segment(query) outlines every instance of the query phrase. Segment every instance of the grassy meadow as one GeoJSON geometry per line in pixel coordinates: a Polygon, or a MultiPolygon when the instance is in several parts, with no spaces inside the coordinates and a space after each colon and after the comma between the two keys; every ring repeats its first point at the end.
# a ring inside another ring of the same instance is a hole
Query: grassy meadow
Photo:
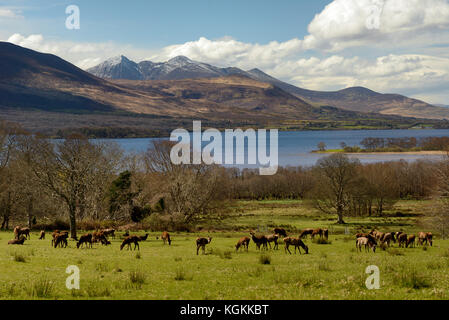
{"type": "MultiPolygon", "coordinates": [[[[120,232],[110,246],[95,244],[93,249],[77,249],[74,241],[69,241],[69,247],[55,249],[50,246],[51,234],[47,233],[46,240],[38,240],[38,231],[33,232],[30,240],[22,246],[6,245],[13,236],[12,231],[0,233],[0,299],[232,299],[449,299],[449,240],[442,240],[436,235],[433,247],[398,248],[396,243],[393,248],[384,250],[377,248],[376,253],[358,253],[355,248],[355,239],[353,235],[357,229],[377,226],[380,231],[403,231],[416,234],[421,228],[415,226],[418,215],[428,206],[425,201],[401,201],[382,218],[346,218],[347,226],[335,226],[335,217],[321,215],[300,201],[239,201],[220,222],[201,224],[202,232],[192,233],[172,233],[172,246],[164,245],[155,237],[161,233],[151,231],[147,241],[140,243],[140,251],[120,251],[120,232]],[[302,228],[321,227],[330,229],[330,244],[318,244],[306,239],[310,254],[285,254],[283,244],[279,244],[279,249],[261,253],[256,250],[254,243],[250,243],[249,252],[236,252],[234,247],[239,237],[247,235],[251,228],[266,233],[274,226],[284,227],[295,237],[302,228]],[[365,270],[368,265],[377,265],[380,270],[380,290],[368,290],[365,285],[366,277],[365,270]],[[80,290],[68,290],[65,285],[67,276],[66,269],[71,264],[80,268],[80,290]],[[206,248],[206,255],[196,255],[195,237],[211,235],[213,240],[206,248]]],[[[132,234],[144,235],[144,230],[132,234]]]]}

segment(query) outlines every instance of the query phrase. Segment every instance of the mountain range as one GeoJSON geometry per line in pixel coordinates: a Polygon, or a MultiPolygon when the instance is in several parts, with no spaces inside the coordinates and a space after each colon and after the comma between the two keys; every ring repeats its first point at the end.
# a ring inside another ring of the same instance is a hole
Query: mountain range
{"type": "MultiPolygon", "coordinates": [[[[435,126],[446,125],[446,122],[402,117],[390,114],[381,114],[374,111],[338,106],[346,101],[366,103],[376,107],[394,103],[389,95],[382,95],[363,88],[354,88],[331,93],[323,93],[301,89],[273,78],[257,69],[246,71],[236,68],[221,68],[193,61],[185,57],[177,57],[164,63],[142,62],[138,64],[122,56],[105,62],[87,72],[54,55],[41,53],[5,42],[0,42],[0,119],[21,123],[25,128],[55,136],[81,131],[91,136],[109,137],[165,135],[175,128],[191,126],[193,120],[202,120],[206,125],[218,128],[244,127],[274,127],[291,130],[346,128],[351,125],[357,128],[407,128],[423,122],[435,126]]],[[[438,108],[399,95],[406,105],[422,103],[424,109],[438,108]]],[[[446,111],[449,119],[449,109],[441,108],[446,111]]]]}
{"type": "Polygon", "coordinates": [[[300,88],[277,79],[256,68],[246,71],[235,67],[225,68],[220,68],[205,63],[194,61],[184,56],[177,56],[165,62],[159,62],[143,61],[137,64],[124,56],[120,56],[108,60],[86,71],[102,79],[118,80],[177,80],[207,78],[214,78],[235,75],[245,76],[251,79],[271,84],[314,106],[331,106],[351,111],[377,113],[388,115],[435,119],[449,119],[449,110],[441,106],[435,106],[419,100],[410,98],[397,94],[382,94],[363,87],[354,87],[332,92],[316,91],[300,88]]]}

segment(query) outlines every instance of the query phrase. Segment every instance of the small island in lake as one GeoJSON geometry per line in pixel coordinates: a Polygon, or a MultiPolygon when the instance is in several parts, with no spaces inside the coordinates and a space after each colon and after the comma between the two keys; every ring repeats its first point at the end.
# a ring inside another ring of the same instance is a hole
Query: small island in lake
{"type": "Polygon", "coordinates": [[[407,154],[444,154],[449,152],[449,137],[433,137],[417,138],[413,137],[397,138],[379,138],[369,137],[364,139],[360,142],[360,146],[349,146],[344,142],[340,143],[340,149],[328,149],[324,142],[317,143],[318,150],[313,150],[312,153],[368,153],[373,154],[377,153],[390,154],[400,153],[407,154]]]}

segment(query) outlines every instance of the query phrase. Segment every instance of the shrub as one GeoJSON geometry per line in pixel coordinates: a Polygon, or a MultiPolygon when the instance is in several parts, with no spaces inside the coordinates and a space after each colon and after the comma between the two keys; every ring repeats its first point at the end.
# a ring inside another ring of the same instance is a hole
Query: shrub
{"type": "Polygon", "coordinates": [[[332,241],[329,240],[324,238],[314,238],[312,242],[316,244],[332,244],[332,241]]]}
{"type": "Polygon", "coordinates": [[[145,282],[146,280],[146,276],[143,272],[135,270],[136,271],[131,271],[129,274],[129,279],[132,285],[133,285],[140,288],[145,282]]]}
{"type": "Polygon", "coordinates": [[[174,279],[177,281],[182,281],[187,280],[189,281],[193,279],[193,275],[189,274],[183,269],[179,268],[181,269],[177,269],[176,272],[174,279]]]}
{"type": "Polygon", "coordinates": [[[259,262],[264,265],[272,264],[271,263],[271,259],[270,255],[266,254],[261,254],[259,257],[259,262]]]}
{"type": "Polygon", "coordinates": [[[26,257],[22,254],[17,252],[14,252],[10,255],[12,255],[14,261],[18,262],[22,262],[25,263],[26,261],[26,257]]]}
{"type": "Polygon", "coordinates": [[[432,287],[431,286],[431,284],[428,278],[423,275],[418,273],[416,269],[404,269],[400,272],[395,274],[394,278],[394,282],[399,285],[403,287],[415,289],[419,289],[432,287]]]}
{"type": "Polygon", "coordinates": [[[46,278],[41,278],[32,282],[31,287],[29,291],[29,294],[34,297],[42,298],[46,298],[50,297],[53,291],[54,285],[53,287],[53,282],[49,280],[46,278]]]}
{"type": "Polygon", "coordinates": [[[323,260],[319,262],[318,266],[318,270],[323,271],[330,271],[331,269],[328,264],[325,260],[323,260]]]}

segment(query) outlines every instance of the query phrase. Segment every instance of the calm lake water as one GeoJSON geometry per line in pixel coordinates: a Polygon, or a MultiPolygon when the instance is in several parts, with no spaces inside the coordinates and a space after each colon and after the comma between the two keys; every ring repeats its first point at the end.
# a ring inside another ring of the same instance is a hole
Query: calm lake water
{"type": "MultiPolygon", "coordinates": [[[[315,164],[317,160],[326,155],[310,153],[312,150],[316,150],[318,142],[325,142],[328,149],[335,149],[340,148],[340,143],[343,142],[350,146],[358,145],[364,138],[369,137],[385,138],[396,137],[414,137],[418,138],[425,137],[436,137],[449,136],[449,129],[439,130],[430,129],[428,130],[369,130],[325,131],[303,131],[279,132],[279,138],[278,157],[280,166],[310,166],[315,164]]],[[[413,161],[419,159],[423,159],[436,160],[441,159],[441,155],[428,155],[388,154],[376,155],[362,154],[351,156],[358,158],[364,163],[397,160],[403,159],[407,161],[413,161]]],[[[161,139],[149,138],[143,139],[113,139],[107,140],[117,142],[126,152],[140,152],[145,151],[152,145],[152,141],[161,139]]],[[[249,164],[242,167],[254,167],[249,164]]]]}

